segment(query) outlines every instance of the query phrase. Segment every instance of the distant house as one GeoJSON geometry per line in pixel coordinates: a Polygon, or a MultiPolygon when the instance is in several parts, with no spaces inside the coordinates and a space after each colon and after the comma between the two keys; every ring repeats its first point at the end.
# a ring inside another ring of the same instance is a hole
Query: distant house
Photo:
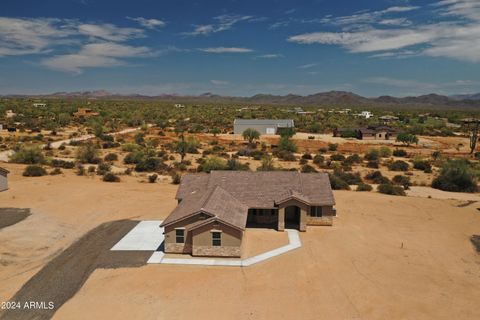
{"type": "Polygon", "coordinates": [[[379,117],[380,122],[385,123],[383,124],[394,122],[399,120],[399,118],[395,116],[387,115],[385,116],[383,116],[379,117]]]}
{"type": "Polygon", "coordinates": [[[98,112],[94,112],[92,109],[88,108],[79,108],[77,112],[75,114],[74,112],[74,117],[78,119],[86,119],[91,117],[98,116],[99,114],[98,112]]]}
{"type": "Polygon", "coordinates": [[[8,177],[7,177],[10,172],[9,171],[5,169],[0,167],[0,192],[4,191],[8,189],[8,177]]]}
{"type": "Polygon", "coordinates": [[[294,121],[291,119],[278,120],[258,119],[235,119],[234,124],[234,134],[242,135],[246,129],[254,129],[258,131],[262,135],[272,135],[279,134],[282,129],[294,128],[294,121]]]}
{"type": "Polygon", "coordinates": [[[373,117],[373,114],[369,111],[362,111],[360,114],[360,116],[366,119],[370,119],[369,118],[373,117]]]}
{"type": "Polygon", "coordinates": [[[210,256],[241,257],[242,243],[245,230],[251,226],[272,227],[282,232],[286,228],[293,228],[303,231],[307,231],[307,225],[331,226],[336,212],[334,208],[335,203],[328,175],[324,173],[305,173],[282,171],[266,172],[224,171],[213,171],[209,174],[189,174],[184,176],[176,195],[179,204],[161,224],[164,228],[166,253],[188,253],[194,256],[210,256]]]}
{"type": "Polygon", "coordinates": [[[37,107],[37,108],[41,107],[45,107],[48,105],[44,103],[33,103],[33,107],[37,107]]]}
{"type": "Polygon", "coordinates": [[[174,107],[177,108],[185,108],[185,105],[181,104],[175,104],[174,107]]]}
{"type": "Polygon", "coordinates": [[[6,110],[5,113],[5,118],[12,118],[16,116],[17,114],[12,111],[14,110],[6,110]]]}
{"type": "Polygon", "coordinates": [[[355,138],[361,140],[396,140],[398,133],[397,129],[387,126],[382,125],[378,126],[372,126],[356,128],[339,128],[333,130],[333,136],[336,137],[351,138],[355,138]]]}

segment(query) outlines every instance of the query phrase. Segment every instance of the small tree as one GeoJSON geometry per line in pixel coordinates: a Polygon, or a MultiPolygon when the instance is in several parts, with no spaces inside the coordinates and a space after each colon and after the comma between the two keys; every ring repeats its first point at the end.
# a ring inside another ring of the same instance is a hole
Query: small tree
{"type": "Polygon", "coordinates": [[[79,148],[77,152],[77,160],[82,163],[96,163],[99,152],[98,148],[95,144],[91,142],[87,142],[87,143],[79,148]]]}
{"type": "Polygon", "coordinates": [[[409,146],[414,143],[417,144],[418,144],[419,141],[417,136],[412,134],[406,133],[399,133],[396,140],[398,142],[400,142],[408,146],[409,146]]]}
{"type": "Polygon", "coordinates": [[[252,144],[254,141],[259,139],[260,138],[260,134],[257,130],[249,128],[247,128],[243,133],[242,135],[245,140],[248,140],[249,144],[252,144]]]}
{"type": "Polygon", "coordinates": [[[257,171],[275,171],[276,169],[274,165],[273,158],[272,156],[268,155],[267,155],[263,157],[261,161],[261,166],[257,168],[257,171]]]}
{"type": "Polygon", "coordinates": [[[438,189],[445,191],[456,192],[475,192],[478,190],[477,181],[475,174],[471,168],[469,162],[461,159],[451,160],[446,161],[443,165],[439,176],[433,180],[432,187],[438,189]]]}
{"type": "Polygon", "coordinates": [[[222,132],[221,131],[219,128],[216,127],[212,129],[211,132],[213,135],[215,137],[222,132]]]}
{"type": "Polygon", "coordinates": [[[287,136],[282,136],[284,137],[281,137],[279,142],[278,145],[278,150],[281,151],[292,152],[292,153],[297,151],[297,147],[295,143],[287,136]]]}

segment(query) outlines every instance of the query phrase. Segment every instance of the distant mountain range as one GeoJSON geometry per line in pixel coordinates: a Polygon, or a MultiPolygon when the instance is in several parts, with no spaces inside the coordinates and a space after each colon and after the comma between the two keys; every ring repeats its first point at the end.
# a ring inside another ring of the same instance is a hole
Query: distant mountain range
{"type": "Polygon", "coordinates": [[[52,94],[40,95],[18,95],[9,97],[19,97],[53,99],[55,98],[78,99],[103,99],[152,100],[179,103],[227,103],[251,105],[306,106],[333,107],[386,107],[409,108],[442,109],[480,109],[480,94],[460,95],[446,96],[434,94],[399,98],[390,96],[382,96],[375,98],[367,98],[350,92],[340,91],[333,91],[325,92],[304,96],[292,94],[284,95],[259,94],[249,97],[242,97],[224,96],[208,93],[197,95],[187,95],[165,94],[150,96],[135,94],[122,95],[109,92],[105,90],[100,90],[96,91],[66,92],[57,92],[52,94]]]}

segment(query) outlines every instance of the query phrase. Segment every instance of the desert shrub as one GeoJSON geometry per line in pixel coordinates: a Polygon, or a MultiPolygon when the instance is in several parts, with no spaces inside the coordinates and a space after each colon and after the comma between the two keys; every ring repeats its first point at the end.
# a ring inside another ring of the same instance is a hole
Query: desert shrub
{"type": "Polygon", "coordinates": [[[120,178],[114,174],[110,172],[109,172],[104,175],[102,180],[105,182],[120,182],[120,178]]]}
{"type": "Polygon", "coordinates": [[[411,185],[412,185],[409,177],[407,176],[401,175],[397,175],[393,177],[392,181],[395,185],[399,185],[403,186],[406,191],[411,185]]]}
{"type": "Polygon", "coordinates": [[[238,150],[237,153],[238,156],[243,156],[250,157],[250,155],[252,151],[252,149],[248,148],[242,148],[238,150]]]}
{"type": "Polygon", "coordinates": [[[433,180],[432,187],[438,189],[445,191],[456,192],[475,192],[478,190],[477,181],[475,174],[471,167],[469,162],[461,159],[455,160],[449,160],[444,163],[441,169],[439,176],[433,180]]]}
{"type": "Polygon", "coordinates": [[[179,183],[180,185],[181,179],[181,175],[177,173],[174,173],[172,176],[172,184],[178,185],[179,183]]]}
{"type": "Polygon", "coordinates": [[[267,155],[262,158],[261,164],[262,165],[257,168],[257,171],[275,171],[276,169],[273,162],[273,158],[271,156],[267,155]]]}
{"type": "Polygon", "coordinates": [[[396,141],[400,142],[406,145],[407,145],[414,144],[412,143],[418,144],[419,140],[417,136],[413,134],[407,133],[401,133],[397,135],[397,137],[396,141]]]}
{"type": "Polygon", "coordinates": [[[85,170],[83,166],[84,165],[79,164],[76,169],[76,174],[79,176],[84,176],[85,174],[85,170]]]}
{"type": "Polygon", "coordinates": [[[407,162],[400,160],[398,160],[393,162],[388,165],[389,170],[394,171],[408,171],[409,167],[408,163],[405,163],[407,162]]]}
{"type": "Polygon", "coordinates": [[[75,163],[70,161],[66,161],[57,159],[52,159],[50,163],[51,166],[57,168],[71,169],[75,167],[75,163]]]}
{"type": "Polygon", "coordinates": [[[137,164],[141,162],[142,162],[145,157],[145,155],[143,151],[134,151],[127,154],[124,159],[124,163],[127,164],[137,164]]]}
{"type": "Polygon", "coordinates": [[[109,164],[107,163],[102,163],[98,165],[96,172],[97,175],[101,175],[102,176],[109,172],[111,168],[109,164]]]}
{"type": "Polygon", "coordinates": [[[372,161],[368,161],[367,166],[368,168],[377,169],[379,168],[379,161],[377,160],[370,160],[372,161]]]}
{"type": "Polygon", "coordinates": [[[28,177],[36,177],[43,176],[47,174],[47,171],[42,167],[38,165],[28,165],[25,169],[23,173],[23,176],[28,177]]]}
{"type": "Polygon", "coordinates": [[[323,154],[327,152],[329,150],[327,148],[323,147],[319,149],[319,153],[323,154]]]}
{"type": "Polygon", "coordinates": [[[81,163],[91,163],[95,164],[99,162],[98,157],[99,151],[97,146],[91,142],[89,142],[79,147],[76,158],[81,163]]]}
{"type": "Polygon", "coordinates": [[[357,187],[356,191],[361,192],[367,192],[372,191],[373,187],[371,185],[364,183],[359,183],[357,186],[357,187]]]}
{"type": "Polygon", "coordinates": [[[379,153],[380,157],[385,158],[391,157],[392,156],[392,152],[391,149],[385,146],[381,146],[379,149],[379,153]]]}
{"type": "Polygon", "coordinates": [[[161,169],[164,164],[163,164],[162,160],[156,157],[149,157],[139,162],[135,167],[135,171],[140,172],[148,172],[155,171],[161,169]]]}
{"type": "Polygon", "coordinates": [[[114,153],[110,153],[108,154],[104,157],[104,159],[105,161],[110,162],[117,161],[118,159],[118,155],[114,153]]]}
{"type": "Polygon", "coordinates": [[[380,159],[380,152],[379,150],[374,148],[375,149],[371,149],[365,154],[364,158],[369,161],[375,161],[380,159]]]}
{"type": "Polygon", "coordinates": [[[108,149],[115,148],[120,146],[120,143],[116,142],[111,142],[110,141],[102,143],[102,148],[104,149],[108,149]]]}
{"type": "Polygon", "coordinates": [[[383,176],[381,172],[379,171],[375,171],[368,173],[365,177],[365,179],[371,181],[376,184],[387,184],[391,183],[389,179],[387,177],[383,176]]]}
{"type": "Polygon", "coordinates": [[[350,185],[354,185],[357,184],[362,183],[362,179],[359,173],[351,173],[345,172],[341,170],[335,170],[333,174],[342,180],[346,182],[350,185]]]}
{"type": "Polygon", "coordinates": [[[332,174],[329,174],[330,181],[331,187],[334,190],[350,190],[350,188],[349,184],[337,176],[332,174]]]}
{"type": "Polygon", "coordinates": [[[142,148],[138,145],[133,143],[128,143],[121,146],[121,150],[127,152],[133,152],[138,151],[142,148]]]}
{"type": "Polygon", "coordinates": [[[149,175],[148,178],[149,183],[155,183],[158,177],[158,175],[156,174],[151,174],[153,175],[149,175]]]}
{"type": "Polygon", "coordinates": [[[328,151],[337,151],[338,147],[338,144],[333,143],[329,143],[328,146],[328,151]]]}
{"type": "Polygon", "coordinates": [[[62,151],[66,149],[66,147],[65,143],[63,143],[57,148],[61,151],[62,151]]]}
{"type": "Polygon", "coordinates": [[[30,164],[44,164],[46,160],[40,148],[36,147],[21,147],[19,150],[10,157],[10,161],[15,163],[30,164]]]}
{"type": "Polygon", "coordinates": [[[302,155],[302,159],[312,160],[313,158],[311,154],[310,153],[306,153],[302,155]]]}
{"type": "Polygon", "coordinates": [[[281,151],[277,153],[278,158],[285,161],[295,161],[297,160],[295,156],[292,152],[285,151],[281,151]]]}
{"type": "Polygon", "coordinates": [[[344,156],[340,154],[333,154],[332,156],[331,154],[330,160],[335,161],[344,161],[346,159],[345,156],[344,156]]]}
{"type": "Polygon", "coordinates": [[[260,150],[255,150],[251,152],[250,156],[255,160],[261,160],[263,156],[264,157],[265,154],[266,153],[260,150]]]}
{"type": "Polygon", "coordinates": [[[323,164],[325,159],[324,156],[320,155],[315,155],[313,158],[313,163],[317,165],[319,165],[323,164]]]}
{"type": "Polygon", "coordinates": [[[303,173],[314,173],[318,172],[313,166],[306,164],[302,166],[300,171],[303,173]]]}
{"type": "Polygon", "coordinates": [[[88,173],[94,173],[96,171],[96,167],[94,166],[89,166],[87,170],[88,173]]]}
{"type": "Polygon", "coordinates": [[[356,163],[357,164],[362,162],[362,159],[358,154],[354,154],[349,156],[344,160],[344,164],[346,164],[351,165],[356,163]]]}
{"type": "Polygon", "coordinates": [[[207,158],[204,163],[199,166],[198,169],[200,171],[206,172],[208,173],[215,170],[224,170],[227,168],[227,164],[225,160],[221,159],[222,158],[212,156],[212,157],[207,158]]]}
{"type": "Polygon", "coordinates": [[[433,154],[431,155],[434,160],[436,160],[440,158],[441,156],[441,152],[439,151],[435,151],[431,153],[433,154]]]}
{"type": "Polygon", "coordinates": [[[426,173],[431,173],[432,171],[432,167],[429,161],[421,159],[422,158],[415,158],[413,162],[413,168],[415,169],[424,171],[426,173]]]}
{"type": "Polygon", "coordinates": [[[301,158],[299,161],[300,166],[301,165],[304,165],[308,163],[308,160],[306,159],[301,158]]]}
{"type": "Polygon", "coordinates": [[[57,175],[62,174],[62,170],[59,168],[54,168],[50,173],[50,175],[57,175]]]}
{"type": "Polygon", "coordinates": [[[228,159],[226,165],[226,170],[237,171],[247,171],[250,169],[248,165],[246,164],[242,164],[241,162],[236,159],[228,159]]]}
{"type": "Polygon", "coordinates": [[[406,194],[404,188],[402,187],[390,184],[380,184],[377,188],[378,192],[382,193],[383,194],[393,195],[400,196],[406,196],[406,194]]]}
{"type": "Polygon", "coordinates": [[[293,153],[297,151],[297,147],[295,143],[287,136],[282,136],[279,141],[278,146],[278,150],[281,151],[285,151],[293,153]]]}
{"type": "Polygon", "coordinates": [[[397,149],[393,151],[393,156],[398,157],[407,157],[407,152],[405,150],[401,149],[397,149]]]}

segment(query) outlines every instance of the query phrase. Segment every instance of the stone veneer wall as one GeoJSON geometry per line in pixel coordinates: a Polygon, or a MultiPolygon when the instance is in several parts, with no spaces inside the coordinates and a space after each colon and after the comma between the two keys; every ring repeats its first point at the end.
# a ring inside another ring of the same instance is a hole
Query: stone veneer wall
{"type": "Polygon", "coordinates": [[[240,257],[241,255],[241,247],[221,246],[193,246],[192,255],[195,256],[208,256],[229,257],[240,257]]]}
{"type": "Polygon", "coordinates": [[[192,248],[191,244],[187,244],[169,243],[166,242],[164,243],[165,247],[165,252],[168,253],[190,253],[192,252],[192,248]]]}

